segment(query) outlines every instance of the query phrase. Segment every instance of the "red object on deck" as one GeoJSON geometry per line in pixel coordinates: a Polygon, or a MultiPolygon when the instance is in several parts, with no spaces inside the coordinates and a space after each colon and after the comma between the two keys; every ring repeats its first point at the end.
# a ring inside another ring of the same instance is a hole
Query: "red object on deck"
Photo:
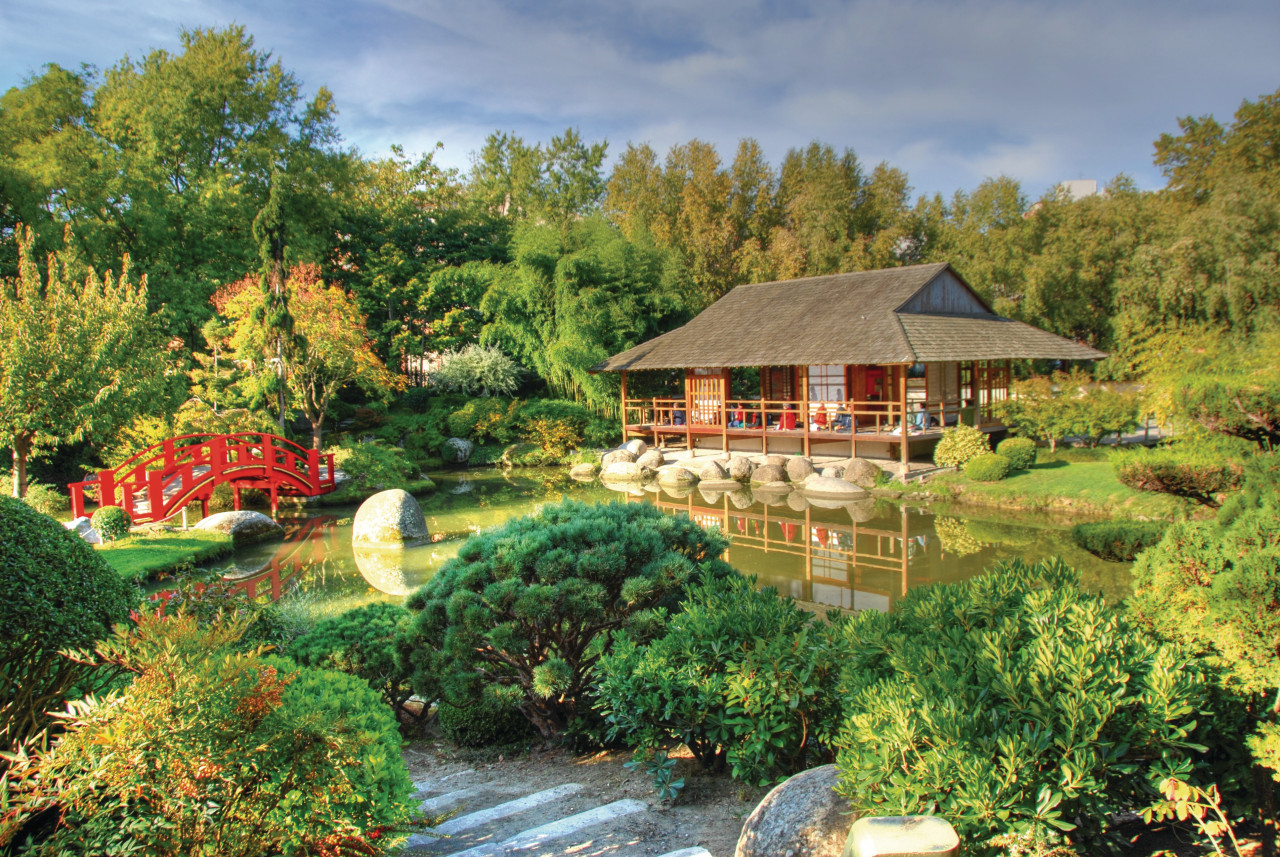
{"type": "Polygon", "coordinates": [[[239,510],[239,491],[248,487],[268,492],[273,516],[277,512],[279,496],[317,496],[335,490],[333,455],[320,453],[273,434],[251,432],[228,435],[189,435],[173,438],[139,452],[117,468],[99,471],[94,479],[69,484],[73,517],[85,515],[85,490],[97,490],[99,506],[121,506],[136,524],[163,521],[175,515],[193,501],[199,501],[205,514],[209,498],[217,485],[231,484],[235,506],[239,510]]]}

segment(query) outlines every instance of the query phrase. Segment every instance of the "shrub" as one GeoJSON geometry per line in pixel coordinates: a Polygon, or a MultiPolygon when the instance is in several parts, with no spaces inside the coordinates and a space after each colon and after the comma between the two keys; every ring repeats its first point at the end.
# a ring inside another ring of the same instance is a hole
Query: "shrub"
{"type": "Polygon", "coordinates": [[[876,815],[936,814],[947,818],[967,842],[979,847],[997,834],[1021,833],[1037,825],[1068,829],[1077,821],[1089,835],[1111,814],[1147,805],[1163,772],[1180,766],[1201,748],[1192,742],[1207,694],[1205,675],[1191,656],[1158,641],[1097,598],[1080,591],[1075,573],[1054,559],[1031,567],[1015,559],[965,583],[916,588],[899,601],[893,613],[862,612],[846,625],[846,720],[838,740],[839,793],[850,800],[854,811],[876,815]]]}
{"type": "Polygon", "coordinates": [[[103,542],[111,542],[116,541],[127,536],[132,525],[132,521],[129,515],[121,506],[104,506],[95,510],[90,519],[91,525],[101,538],[103,542]]]}
{"type": "Polygon", "coordinates": [[[462,408],[450,413],[446,423],[450,436],[474,440],[477,444],[489,441],[507,444],[514,436],[521,405],[518,399],[507,400],[492,398],[470,399],[462,408]]]}
{"type": "Polygon", "coordinates": [[[583,443],[587,446],[594,449],[611,448],[620,444],[622,439],[619,420],[592,416],[589,421],[584,432],[583,443]]]}
{"type": "Polygon", "coordinates": [[[1115,457],[1114,468],[1119,481],[1132,488],[1183,497],[1211,508],[1217,508],[1220,504],[1219,495],[1240,487],[1243,471],[1241,465],[1211,453],[1207,453],[1184,446],[1174,446],[1161,448],[1136,450],[1115,457]]]}
{"type": "Polygon", "coordinates": [[[964,464],[964,473],[969,479],[980,482],[992,482],[1004,480],[1012,467],[1009,459],[999,454],[989,453],[975,456],[964,464]]]}
{"type": "Polygon", "coordinates": [[[301,664],[335,670],[358,677],[380,692],[383,698],[399,715],[410,716],[405,705],[412,693],[408,675],[396,666],[394,642],[398,627],[407,620],[409,614],[401,605],[388,602],[378,602],[350,610],[340,615],[319,621],[305,634],[296,639],[289,648],[289,655],[301,664]]]}
{"type": "Polygon", "coordinates": [[[722,536],[706,531],[685,517],[668,516],[649,504],[584,505],[567,500],[469,538],[450,561],[405,603],[414,616],[397,641],[399,662],[412,669],[414,689],[423,697],[438,698],[440,681],[456,696],[466,696],[477,681],[521,689],[520,709],[545,738],[560,733],[575,715],[595,659],[609,649],[613,632],[646,620],[650,609],[675,600],[683,586],[707,577],[731,575],[735,572],[718,557],[727,545],[722,536]]]}
{"type": "Polygon", "coordinates": [[[569,452],[582,446],[592,417],[585,407],[577,403],[561,400],[534,400],[527,403],[520,411],[520,434],[523,439],[540,447],[545,454],[541,463],[556,463],[564,459],[569,452]]]}
{"type": "MultiPolygon", "coordinates": [[[[1280,523],[1274,505],[1244,511],[1228,522],[1214,521],[1184,522],[1171,525],[1158,545],[1144,552],[1133,567],[1134,595],[1127,604],[1133,618],[1165,637],[1202,652],[1218,670],[1216,674],[1225,692],[1243,702],[1242,729],[1254,731],[1246,742],[1256,761],[1280,781],[1280,719],[1274,705],[1280,690],[1280,523]]],[[[1275,821],[1276,788],[1264,776],[1254,778],[1254,808],[1275,821]]]]}
{"type": "Polygon", "coordinates": [[[1113,520],[1109,521],[1079,524],[1072,528],[1072,538],[1078,546],[1102,559],[1120,562],[1132,562],[1140,552],[1158,543],[1169,525],[1162,521],[1113,520]]]}
{"type": "MultiPolygon", "coordinates": [[[[70,507],[70,499],[68,493],[49,485],[29,480],[23,502],[42,514],[53,516],[69,511],[70,507]]],[[[0,479],[0,486],[6,480],[0,479]]]]}
{"type": "Polygon", "coordinates": [[[431,384],[445,390],[456,391],[468,396],[479,394],[485,397],[492,395],[511,395],[517,388],[521,372],[520,366],[496,347],[487,347],[473,344],[459,350],[446,351],[442,356],[440,366],[430,376],[431,384]]]}
{"type": "Polygon", "coordinates": [[[349,478],[352,485],[361,490],[382,490],[399,487],[417,477],[419,471],[407,458],[402,449],[386,446],[377,442],[355,443],[345,441],[338,446],[327,450],[334,454],[335,467],[342,470],[349,478]]]}
{"type": "Polygon", "coordinates": [[[839,697],[835,690],[841,667],[839,625],[823,625],[772,589],[756,590],[750,578],[721,578],[690,588],[678,614],[658,617],[667,633],[647,644],[620,633],[611,652],[602,658],[596,668],[595,696],[613,737],[622,736],[629,744],[651,751],[672,740],[687,745],[704,766],[720,769],[727,763],[734,777],[759,785],[830,759],[832,742],[839,720],[839,697]]]}
{"type": "Polygon", "coordinates": [[[531,739],[536,735],[529,721],[521,712],[517,701],[495,693],[493,688],[487,686],[469,698],[456,700],[446,698],[439,703],[437,720],[444,737],[461,747],[472,748],[513,745],[531,739]]]}
{"type": "Polygon", "coordinates": [[[974,427],[962,424],[945,430],[935,449],[934,458],[935,464],[944,467],[961,467],[971,459],[979,455],[990,453],[989,437],[986,433],[974,427]]]}
{"type": "Polygon", "coordinates": [[[89,679],[85,667],[58,654],[59,650],[85,648],[109,634],[112,624],[127,620],[132,590],[88,544],[55,521],[14,499],[0,496],[0,626],[0,752],[41,734],[50,722],[45,712],[60,706],[70,688],[89,679]]]}
{"type": "Polygon", "coordinates": [[[1010,469],[1016,471],[1028,469],[1036,463],[1037,449],[1035,442],[1028,438],[1015,438],[1004,439],[997,445],[996,453],[1008,459],[1010,463],[1010,469]]]}
{"type": "Polygon", "coordinates": [[[192,616],[165,617],[144,613],[134,627],[119,626],[111,639],[97,646],[99,660],[135,674],[132,685],[101,700],[87,699],[71,706],[66,735],[51,752],[16,763],[10,778],[11,813],[2,838],[40,835],[37,853],[126,853],[250,855],[289,853],[383,853],[381,828],[406,821],[411,788],[392,717],[362,681],[337,673],[296,668],[286,660],[233,650],[245,620],[225,617],[205,627],[192,616]],[[41,830],[35,822],[50,812],[57,812],[58,826],[41,830]]]}

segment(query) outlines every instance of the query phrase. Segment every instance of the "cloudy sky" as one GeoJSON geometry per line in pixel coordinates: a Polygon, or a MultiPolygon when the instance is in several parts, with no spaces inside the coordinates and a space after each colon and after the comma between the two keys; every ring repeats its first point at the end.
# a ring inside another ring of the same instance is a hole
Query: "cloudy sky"
{"type": "Polygon", "coordinates": [[[907,171],[918,194],[973,187],[987,175],[1013,175],[1033,197],[1060,180],[1131,175],[1142,188],[1159,187],[1163,179],[1151,163],[1153,139],[1176,128],[1177,116],[1212,114],[1228,120],[1240,102],[1280,89],[1280,3],[1275,0],[1044,0],[811,0],[736,2],[729,0],[255,0],[0,0],[0,89],[15,85],[46,63],[108,67],[126,53],[136,58],[155,47],[175,49],[181,29],[240,24],[298,75],[310,93],[323,84],[335,92],[344,139],[367,155],[383,154],[395,142],[416,153],[444,143],[437,162],[465,169],[488,133],[501,129],[538,142],[575,125],[588,140],[607,139],[615,155],[629,142],[648,142],[662,155],[671,145],[697,138],[713,142],[727,161],[742,137],[755,137],[776,165],[788,149],[816,140],[854,149],[868,165],[884,160],[907,171]]]}

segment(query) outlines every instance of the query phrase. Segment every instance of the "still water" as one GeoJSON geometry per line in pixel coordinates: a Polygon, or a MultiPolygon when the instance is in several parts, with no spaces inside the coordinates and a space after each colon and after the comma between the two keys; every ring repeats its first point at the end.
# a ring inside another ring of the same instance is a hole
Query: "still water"
{"type": "Polygon", "coordinates": [[[912,507],[881,500],[867,500],[825,508],[807,503],[797,494],[756,498],[746,489],[726,494],[698,491],[612,490],[597,483],[575,483],[560,470],[482,471],[433,474],[439,489],[432,495],[420,498],[433,542],[403,551],[352,550],[350,521],[356,507],[326,509],[324,513],[281,518],[287,533],[285,542],[240,550],[230,559],[210,566],[256,595],[276,597],[288,592],[303,597],[318,614],[331,614],[377,600],[400,600],[431,577],[454,554],[469,535],[566,497],[585,502],[638,502],[654,504],[669,514],[686,514],[706,527],[717,527],[731,537],[726,559],[736,568],[794,598],[821,607],[888,610],[910,587],[969,579],[998,560],[1019,557],[1032,562],[1056,554],[1080,570],[1085,587],[1117,600],[1129,591],[1128,565],[1101,561],[1073,545],[1067,524],[1037,516],[912,507]]]}

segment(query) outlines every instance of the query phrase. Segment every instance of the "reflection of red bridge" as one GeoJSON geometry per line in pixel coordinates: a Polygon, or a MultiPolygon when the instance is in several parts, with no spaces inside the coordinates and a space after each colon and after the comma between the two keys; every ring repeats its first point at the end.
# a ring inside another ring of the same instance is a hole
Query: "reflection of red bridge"
{"type": "Polygon", "coordinates": [[[229,435],[189,435],[173,438],[139,452],[117,468],[100,471],[94,479],[70,484],[73,517],[85,515],[85,492],[97,490],[99,506],[122,506],[136,523],[165,521],[193,501],[199,501],[206,516],[209,499],[217,485],[230,484],[235,508],[240,509],[240,491],[246,487],[267,491],[273,516],[277,511],[279,496],[317,496],[335,489],[333,457],[272,434],[252,432],[229,435]]]}
{"type": "MultiPolygon", "coordinates": [[[[323,561],[327,553],[326,536],[339,519],[332,515],[319,515],[306,520],[298,527],[287,532],[285,540],[268,562],[251,574],[241,577],[224,577],[222,583],[230,591],[242,590],[250,600],[262,595],[269,595],[272,601],[278,600],[288,584],[313,565],[323,561]]],[[[151,598],[167,600],[175,594],[175,589],[152,594],[151,598]]],[[[205,584],[196,584],[196,592],[203,592],[205,584]]]]}

